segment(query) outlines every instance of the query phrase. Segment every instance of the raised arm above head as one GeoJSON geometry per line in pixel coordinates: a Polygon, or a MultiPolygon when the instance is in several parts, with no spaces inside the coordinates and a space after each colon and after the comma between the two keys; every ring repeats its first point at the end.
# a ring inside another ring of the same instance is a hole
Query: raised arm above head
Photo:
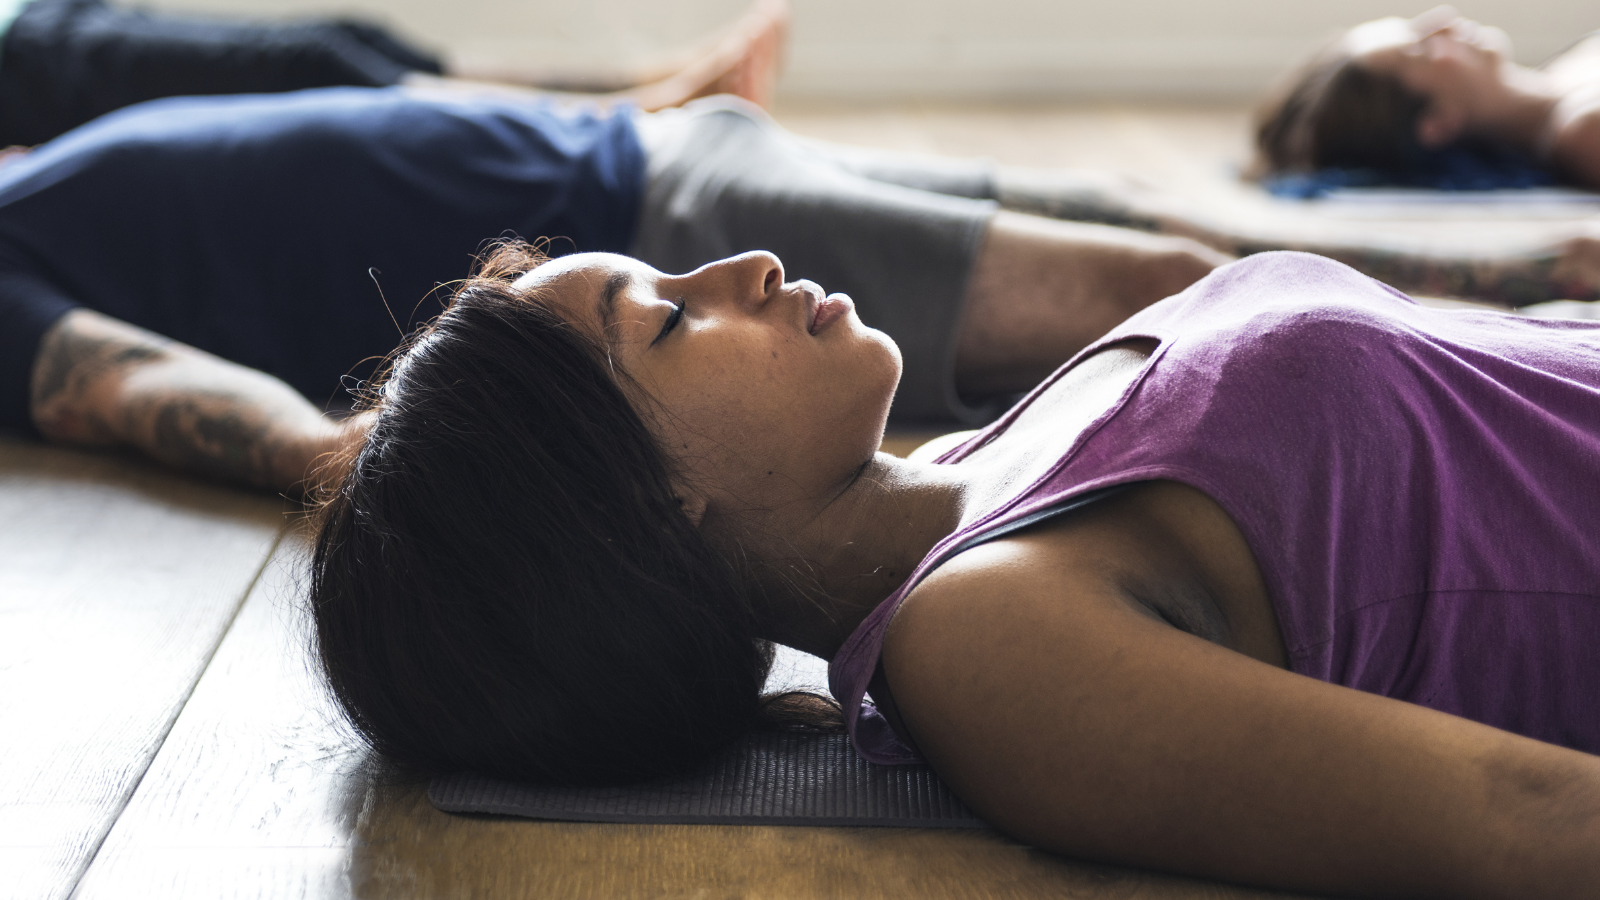
{"type": "Polygon", "coordinates": [[[168,465],[195,474],[298,495],[313,487],[307,477],[317,460],[358,436],[365,424],[358,418],[342,423],[331,420],[281,380],[84,308],[66,314],[43,336],[34,365],[30,399],[32,420],[46,438],[68,444],[133,447],[168,465]]]}

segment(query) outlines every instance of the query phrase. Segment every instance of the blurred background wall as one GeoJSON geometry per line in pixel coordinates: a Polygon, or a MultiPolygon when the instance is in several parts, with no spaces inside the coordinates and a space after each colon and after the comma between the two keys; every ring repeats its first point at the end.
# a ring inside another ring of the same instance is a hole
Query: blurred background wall
{"type": "MultiPolygon", "coordinates": [[[[1334,3],[1306,0],[791,0],[795,12],[791,56],[779,97],[785,101],[1032,100],[1100,97],[1233,100],[1257,94],[1274,76],[1341,26],[1388,14],[1415,15],[1429,4],[1355,0],[1334,3]]],[[[374,16],[467,65],[532,69],[556,74],[636,67],[664,62],[743,10],[743,0],[199,0],[156,0],[157,7],[269,16],[338,11],[374,16]]],[[[1600,4],[1590,0],[1462,0],[1462,13],[1510,31],[1522,62],[1536,63],[1588,30],[1600,29],[1600,4]]]]}

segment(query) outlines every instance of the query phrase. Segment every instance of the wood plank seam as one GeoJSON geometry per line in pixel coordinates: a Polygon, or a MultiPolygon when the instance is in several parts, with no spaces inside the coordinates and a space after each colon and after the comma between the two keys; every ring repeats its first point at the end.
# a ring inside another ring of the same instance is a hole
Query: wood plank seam
{"type": "Polygon", "coordinates": [[[73,879],[72,888],[69,898],[76,895],[78,887],[97,859],[110,833],[131,802],[180,716],[215,659],[223,641],[232,630],[246,601],[259,583],[292,525],[287,523],[281,527],[236,601],[226,624],[211,647],[204,663],[191,681],[181,701],[172,712],[140,771],[124,794],[114,815],[108,817],[104,828],[73,879]]]}

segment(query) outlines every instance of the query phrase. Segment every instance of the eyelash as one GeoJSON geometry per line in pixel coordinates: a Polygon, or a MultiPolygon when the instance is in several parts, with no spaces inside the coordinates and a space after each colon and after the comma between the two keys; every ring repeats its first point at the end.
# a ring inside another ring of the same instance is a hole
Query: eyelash
{"type": "Polygon", "coordinates": [[[659,342],[675,329],[680,322],[686,310],[686,304],[680,297],[675,303],[673,311],[667,317],[660,332],[652,342],[652,346],[659,342]]]}

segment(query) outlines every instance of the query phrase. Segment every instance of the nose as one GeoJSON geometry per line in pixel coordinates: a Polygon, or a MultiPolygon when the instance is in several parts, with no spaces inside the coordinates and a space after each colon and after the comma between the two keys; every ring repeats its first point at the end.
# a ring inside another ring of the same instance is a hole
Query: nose
{"type": "Polygon", "coordinates": [[[777,293],[784,283],[784,268],[778,257],[768,251],[751,251],[705,265],[684,276],[685,287],[702,302],[709,301],[728,304],[754,311],[762,306],[777,293]]]}

